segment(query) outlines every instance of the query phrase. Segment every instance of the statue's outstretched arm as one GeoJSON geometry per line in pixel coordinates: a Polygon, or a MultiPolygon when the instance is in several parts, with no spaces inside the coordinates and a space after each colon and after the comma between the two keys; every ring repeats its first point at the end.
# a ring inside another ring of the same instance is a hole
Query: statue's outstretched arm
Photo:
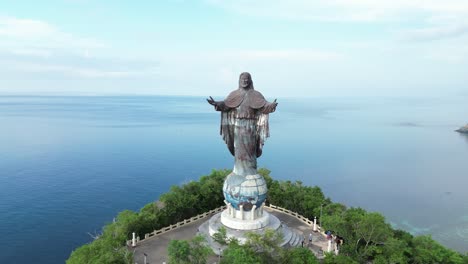
{"type": "Polygon", "coordinates": [[[270,103],[271,102],[267,102],[261,111],[263,112],[261,113],[267,114],[271,113],[275,111],[278,104],[277,101],[277,99],[274,100],[274,101],[270,103]]]}
{"type": "Polygon", "coordinates": [[[225,112],[230,110],[232,108],[230,108],[225,105],[224,101],[216,101],[210,96],[207,100],[207,102],[211,105],[213,105],[216,111],[220,111],[225,112]]]}

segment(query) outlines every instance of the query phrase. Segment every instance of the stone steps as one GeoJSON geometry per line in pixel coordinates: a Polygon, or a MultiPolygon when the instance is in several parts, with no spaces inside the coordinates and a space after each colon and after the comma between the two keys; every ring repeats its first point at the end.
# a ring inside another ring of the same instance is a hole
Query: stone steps
{"type": "Polygon", "coordinates": [[[302,238],[298,233],[294,232],[293,233],[295,234],[295,238],[293,242],[292,240],[292,244],[290,241],[290,245],[293,247],[298,247],[302,239],[302,238]]]}
{"type": "Polygon", "coordinates": [[[288,227],[287,225],[283,223],[276,217],[265,212],[266,215],[269,215],[269,223],[267,227],[248,231],[249,230],[240,230],[234,229],[224,226],[221,222],[221,212],[213,216],[207,221],[200,225],[198,229],[198,234],[205,236],[207,244],[212,248],[215,254],[219,254],[225,247],[220,245],[214,241],[211,237],[221,227],[225,227],[228,237],[234,237],[238,239],[240,243],[244,243],[247,239],[246,234],[248,232],[253,232],[259,234],[263,234],[267,228],[275,230],[275,232],[280,232],[284,235],[280,246],[288,248],[293,247],[300,247],[302,239],[302,233],[293,228],[288,227]]]}
{"type": "Polygon", "coordinates": [[[293,238],[294,237],[294,233],[292,232],[291,231],[287,226],[283,225],[281,227],[281,231],[283,234],[283,242],[282,240],[281,246],[288,246],[288,245],[293,238]]]}
{"type": "Polygon", "coordinates": [[[295,230],[290,228],[283,225],[282,228],[283,233],[284,237],[283,243],[281,246],[295,247],[299,247],[301,244],[302,238],[302,234],[299,232],[295,230]]]}

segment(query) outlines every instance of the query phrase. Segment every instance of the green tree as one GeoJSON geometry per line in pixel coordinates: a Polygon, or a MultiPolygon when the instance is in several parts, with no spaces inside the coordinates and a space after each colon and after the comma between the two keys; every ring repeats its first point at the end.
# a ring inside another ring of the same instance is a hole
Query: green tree
{"type": "Polygon", "coordinates": [[[414,246],[413,251],[413,263],[418,264],[426,263],[425,264],[435,263],[460,264],[464,263],[462,255],[454,251],[445,248],[441,245],[435,241],[429,236],[418,236],[413,239],[414,246]]]}
{"type": "Polygon", "coordinates": [[[190,264],[190,245],[188,241],[184,240],[171,240],[169,244],[168,249],[169,262],[175,264],[190,264]]]}
{"type": "Polygon", "coordinates": [[[244,264],[248,263],[255,264],[259,264],[264,263],[260,258],[260,256],[256,254],[253,250],[245,246],[237,245],[239,244],[231,243],[223,252],[220,264],[244,264]]]}
{"type": "Polygon", "coordinates": [[[294,181],[296,182],[286,181],[282,182],[276,181],[271,181],[268,193],[268,199],[271,204],[286,208],[292,211],[297,212],[306,217],[312,219],[320,214],[320,205],[329,203],[328,199],[325,198],[320,188],[315,186],[316,187],[303,186],[302,181],[294,181]]]}
{"type": "Polygon", "coordinates": [[[385,243],[382,247],[382,257],[388,261],[384,263],[398,264],[401,264],[408,263],[411,256],[411,249],[405,240],[401,240],[393,237],[391,237],[387,239],[385,243]]]}
{"type": "Polygon", "coordinates": [[[360,255],[367,255],[367,251],[370,244],[382,244],[392,235],[391,228],[385,221],[385,218],[381,214],[377,213],[368,213],[363,215],[360,221],[354,223],[354,228],[356,235],[358,239],[357,244],[362,241],[364,242],[361,248],[356,247],[356,251],[360,251],[360,255]]]}
{"type": "Polygon", "coordinates": [[[278,259],[281,254],[282,249],[280,246],[283,237],[281,233],[276,232],[271,229],[266,229],[263,234],[260,234],[251,232],[246,235],[248,239],[244,246],[251,248],[254,252],[260,256],[262,260],[267,261],[266,263],[274,263],[276,259],[278,259]]]}
{"type": "Polygon", "coordinates": [[[218,232],[214,233],[212,237],[213,237],[213,240],[221,245],[227,245],[228,243],[227,232],[226,228],[222,227],[221,226],[218,230],[218,232]]]}
{"type": "Polygon", "coordinates": [[[344,255],[343,254],[337,255],[330,253],[331,254],[326,254],[324,260],[323,259],[323,264],[360,264],[352,258],[352,257],[344,255]]]}
{"type": "Polygon", "coordinates": [[[290,249],[284,250],[283,254],[281,258],[281,263],[300,264],[319,264],[319,262],[316,258],[314,254],[307,248],[301,248],[291,248],[290,249]]]}
{"type": "Polygon", "coordinates": [[[371,259],[376,255],[382,253],[382,249],[378,245],[384,244],[387,239],[393,235],[391,227],[385,222],[385,218],[381,215],[377,213],[368,213],[361,208],[351,208],[338,214],[328,215],[323,217],[325,228],[331,230],[340,236],[344,237],[345,243],[341,248],[341,252],[355,256],[359,261],[363,261],[366,259],[371,259]]]}
{"type": "Polygon", "coordinates": [[[191,263],[198,264],[202,264],[206,263],[208,256],[213,253],[210,247],[205,245],[205,241],[204,237],[200,236],[196,236],[189,241],[183,240],[171,240],[168,247],[168,254],[170,263],[181,264],[186,264],[191,263]]]}
{"type": "Polygon", "coordinates": [[[267,184],[267,185],[269,189],[273,181],[272,177],[270,175],[271,171],[265,168],[261,168],[257,170],[259,174],[263,176],[267,184]]]}
{"type": "Polygon", "coordinates": [[[191,263],[198,264],[204,264],[207,262],[207,258],[210,254],[214,254],[213,253],[212,249],[205,244],[205,238],[202,236],[195,236],[190,242],[190,255],[191,263]]]}
{"type": "Polygon", "coordinates": [[[463,262],[464,264],[468,264],[468,252],[466,252],[463,256],[463,262]]]}
{"type": "Polygon", "coordinates": [[[133,260],[133,254],[127,250],[127,248],[123,247],[113,239],[108,237],[101,237],[88,244],[87,244],[73,251],[70,257],[66,262],[68,264],[79,264],[83,263],[94,264],[104,263],[123,264],[131,264],[133,260]]]}
{"type": "MultiPolygon", "coordinates": [[[[340,203],[331,203],[331,202],[325,204],[322,209],[322,218],[323,216],[342,215],[347,209],[348,208],[344,205],[340,203]]],[[[326,223],[321,223],[319,224],[323,225],[326,223]]],[[[328,202],[328,200],[324,201],[327,202],[328,202]]],[[[322,221],[321,218],[320,221],[322,221]]]]}

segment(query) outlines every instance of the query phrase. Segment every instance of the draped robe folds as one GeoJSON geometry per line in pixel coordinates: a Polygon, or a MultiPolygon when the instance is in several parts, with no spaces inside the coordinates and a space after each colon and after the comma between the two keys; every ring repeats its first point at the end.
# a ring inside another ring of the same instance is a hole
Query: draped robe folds
{"type": "Polygon", "coordinates": [[[235,164],[233,173],[237,175],[253,175],[257,174],[257,157],[261,156],[264,143],[269,136],[269,128],[268,115],[272,110],[272,103],[268,103],[265,99],[262,94],[252,89],[245,90],[241,88],[232,92],[224,101],[220,102],[217,110],[222,111],[221,116],[221,125],[220,132],[230,152],[235,158],[235,164]]]}

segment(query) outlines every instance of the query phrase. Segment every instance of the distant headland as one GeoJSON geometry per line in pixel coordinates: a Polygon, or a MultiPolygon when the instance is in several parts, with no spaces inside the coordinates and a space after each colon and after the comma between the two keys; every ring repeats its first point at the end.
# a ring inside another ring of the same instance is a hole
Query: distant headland
{"type": "Polygon", "coordinates": [[[466,125],[454,131],[461,133],[465,133],[468,134],[468,124],[466,124],[466,125]]]}

